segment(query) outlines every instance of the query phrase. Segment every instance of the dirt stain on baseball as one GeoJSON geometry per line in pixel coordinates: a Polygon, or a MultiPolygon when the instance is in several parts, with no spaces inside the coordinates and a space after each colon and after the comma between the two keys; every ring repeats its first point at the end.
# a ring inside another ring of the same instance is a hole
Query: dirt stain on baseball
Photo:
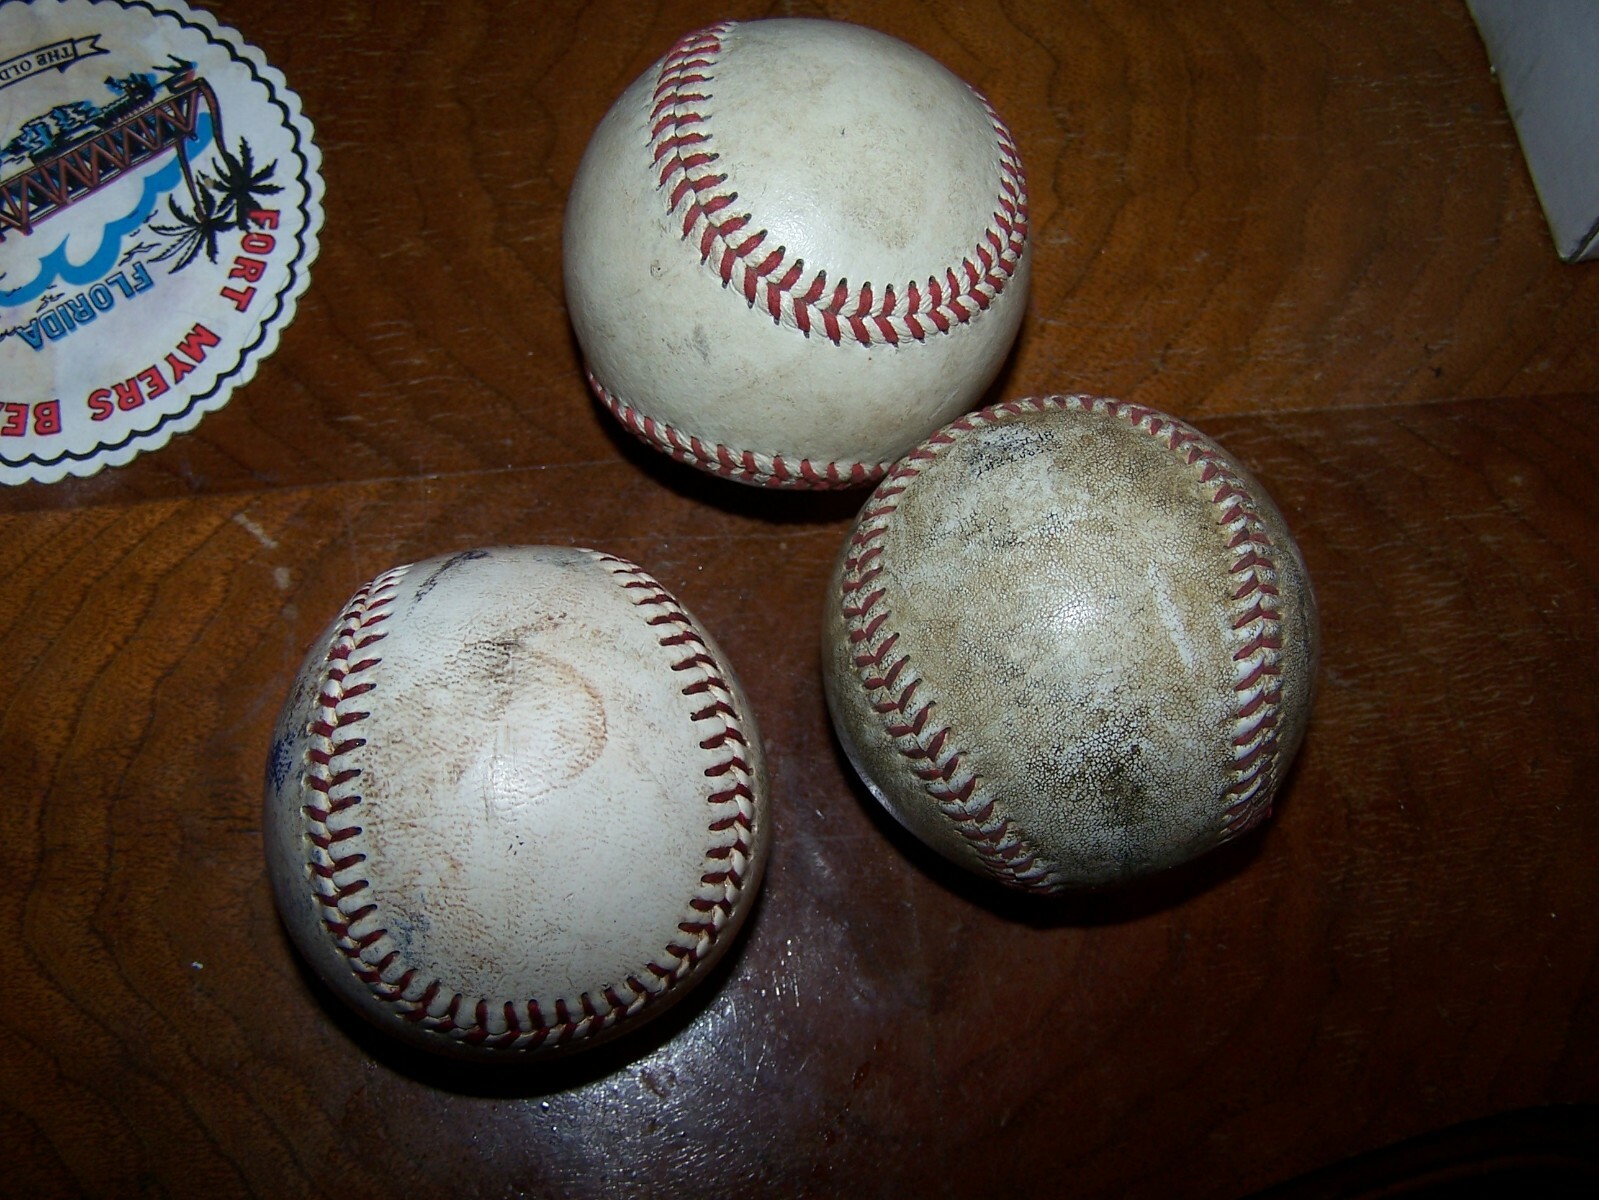
{"type": "Polygon", "coordinates": [[[496,721],[492,736],[482,747],[472,771],[474,786],[480,789],[486,813],[492,817],[508,817],[583,776],[601,757],[608,740],[607,714],[601,693],[571,664],[529,647],[522,635],[480,644],[491,656],[484,666],[496,696],[496,721]]]}

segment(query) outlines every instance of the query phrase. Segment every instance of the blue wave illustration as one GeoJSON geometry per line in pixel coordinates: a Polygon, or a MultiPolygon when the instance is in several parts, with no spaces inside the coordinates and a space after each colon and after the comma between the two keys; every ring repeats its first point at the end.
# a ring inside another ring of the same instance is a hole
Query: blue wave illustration
{"type": "MultiPolygon", "coordinates": [[[[182,164],[175,155],[167,163],[144,179],[142,192],[136,205],[128,214],[107,224],[99,248],[85,263],[75,265],[67,257],[66,246],[69,235],[40,260],[38,273],[33,280],[13,290],[0,289],[0,306],[15,306],[29,303],[57,283],[72,286],[96,283],[116,266],[125,236],[138,230],[152,214],[163,196],[177,187],[182,178],[182,164]]],[[[210,113],[201,113],[196,124],[196,134],[185,143],[185,150],[191,160],[208,148],[213,138],[210,113]]]]}

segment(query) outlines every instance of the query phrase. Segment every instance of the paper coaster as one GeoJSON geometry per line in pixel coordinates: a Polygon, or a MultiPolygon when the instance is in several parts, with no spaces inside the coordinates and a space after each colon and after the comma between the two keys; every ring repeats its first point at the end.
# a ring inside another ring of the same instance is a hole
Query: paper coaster
{"type": "Polygon", "coordinates": [[[0,483],[54,482],[69,474],[83,477],[162,445],[223,405],[274,348],[306,285],[322,219],[320,157],[297,97],[259,51],[207,14],[176,0],[34,0],[0,7],[0,483]]]}

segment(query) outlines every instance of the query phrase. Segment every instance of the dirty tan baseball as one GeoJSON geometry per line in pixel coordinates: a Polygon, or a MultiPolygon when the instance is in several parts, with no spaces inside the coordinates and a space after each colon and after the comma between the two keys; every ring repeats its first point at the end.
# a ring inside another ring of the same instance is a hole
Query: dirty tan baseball
{"type": "Polygon", "coordinates": [[[714,643],[659,583],[630,562],[593,551],[552,547],[498,547],[448,555],[389,570],[360,589],[312,647],[283,706],[269,759],[264,820],[267,865],[282,920],[300,952],[332,990],[374,1024],[408,1043],[446,1055],[505,1059],[592,1046],[645,1023],[685,994],[726,950],[751,906],[767,855],[769,825],[762,753],[744,694],[714,643]]]}
{"type": "Polygon", "coordinates": [[[571,187],[563,236],[565,298],[596,396],[627,429],[680,461],[750,484],[795,487],[847,486],[878,478],[893,461],[940,425],[975,404],[1008,353],[1025,309],[1029,264],[1026,182],[1012,134],[982,96],[934,60],[898,39],[860,26],[823,20],[772,19],[720,24],[686,35],[621,95],[594,132],[571,187]]]}
{"type": "Polygon", "coordinates": [[[912,832],[951,860],[1015,888],[1045,893],[1117,883],[1185,862],[1266,818],[1307,726],[1317,662],[1318,614],[1303,559],[1280,512],[1245,468],[1195,428],[1147,408],[1092,397],[1054,396],[1008,402],[955,421],[899,462],[865,505],[839,557],[826,603],[824,659],[828,703],[842,744],[871,792],[912,832]]]}

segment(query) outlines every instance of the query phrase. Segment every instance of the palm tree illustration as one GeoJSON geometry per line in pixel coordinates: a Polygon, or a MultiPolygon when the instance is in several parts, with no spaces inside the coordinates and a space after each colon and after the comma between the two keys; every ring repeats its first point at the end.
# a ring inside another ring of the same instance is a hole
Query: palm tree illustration
{"type": "Polygon", "coordinates": [[[248,143],[240,138],[238,156],[231,155],[223,145],[218,147],[222,162],[222,167],[213,185],[221,202],[221,210],[232,217],[235,227],[241,231],[249,230],[250,214],[260,206],[260,197],[283,191],[280,185],[268,182],[275,172],[276,162],[272,162],[257,170],[248,143]]]}
{"type": "Polygon", "coordinates": [[[156,262],[174,259],[168,273],[175,273],[192,263],[203,249],[210,262],[217,262],[220,235],[232,229],[247,231],[250,227],[250,214],[259,208],[263,197],[282,192],[283,186],[270,182],[276,170],[276,160],[257,168],[249,144],[241,138],[237,156],[220,143],[217,148],[220,160],[215,176],[200,174],[198,187],[192,193],[194,204],[192,212],[181,207],[170,196],[166,203],[175,223],[169,224],[149,223],[150,231],[174,240],[153,258],[156,262]]]}
{"type": "Polygon", "coordinates": [[[153,261],[159,262],[176,257],[168,273],[174,273],[191,264],[203,248],[209,261],[217,262],[219,235],[232,227],[231,215],[222,211],[214,194],[205,187],[195,192],[195,209],[191,212],[179,207],[170,196],[166,203],[176,223],[168,225],[151,222],[150,229],[159,235],[175,239],[155,257],[153,261]]]}

